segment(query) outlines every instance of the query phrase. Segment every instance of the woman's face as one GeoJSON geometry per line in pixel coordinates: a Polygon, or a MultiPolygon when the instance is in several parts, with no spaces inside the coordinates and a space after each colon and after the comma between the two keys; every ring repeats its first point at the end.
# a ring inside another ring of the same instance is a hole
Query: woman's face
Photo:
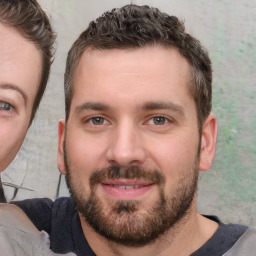
{"type": "Polygon", "coordinates": [[[39,86],[41,76],[42,66],[41,56],[39,51],[34,44],[26,39],[16,30],[0,23],[0,171],[3,171],[10,163],[13,160],[21,146],[29,126],[33,103],[39,86]]]}

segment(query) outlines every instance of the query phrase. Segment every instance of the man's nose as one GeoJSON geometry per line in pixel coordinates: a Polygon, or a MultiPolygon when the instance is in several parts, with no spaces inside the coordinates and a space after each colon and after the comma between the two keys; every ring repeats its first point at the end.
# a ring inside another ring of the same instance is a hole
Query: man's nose
{"type": "Polygon", "coordinates": [[[129,123],[123,123],[115,128],[112,132],[111,137],[107,151],[106,156],[108,161],[113,165],[118,165],[123,167],[127,167],[131,165],[139,165],[144,162],[146,158],[146,154],[140,129],[129,123]]]}

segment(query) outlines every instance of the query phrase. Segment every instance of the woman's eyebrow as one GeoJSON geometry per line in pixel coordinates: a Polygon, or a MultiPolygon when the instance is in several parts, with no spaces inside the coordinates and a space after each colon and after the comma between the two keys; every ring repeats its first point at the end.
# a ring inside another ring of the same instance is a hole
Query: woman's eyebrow
{"type": "Polygon", "coordinates": [[[27,97],[23,90],[21,89],[16,85],[8,83],[2,82],[0,80],[0,88],[3,89],[13,90],[17,92],[21,95],[24,100],[25,104],[27,103],[27,97]]]}

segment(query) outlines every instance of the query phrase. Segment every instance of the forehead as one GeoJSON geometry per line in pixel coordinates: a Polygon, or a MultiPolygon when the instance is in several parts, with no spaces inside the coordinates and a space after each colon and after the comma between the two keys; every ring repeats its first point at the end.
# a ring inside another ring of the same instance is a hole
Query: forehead
{"type": "MultiPolygon", "coordinates": [[[[13,85],[25,92],[27,97],[29,101],[33,101],[40,82],[41,75],[42,69],[42,64],[41,55],[39,51],[34,44],[29,41],[22,36],[16,29],[4,25],[0,23],[0,79],[1,84],[13,85]]],[[[10,88],[7,86],[2,86],[2,88],[10,88]]]]}
{"type": "Polygon", "coordinates": [[[73,84],[74,88],[73,100],[82,101],[94,97],[102,101],[107,101],[107,99],[123,98],[123,99],[131,97],[138,101],[148,98],[148,101],[155,100],[159,101],[172,95],[172,99],[179,95],[190,97],[189,89],[190,77],[190,67],[186,59],[181,55],[177,49],[155,45],[139,48],[132,49],[92,50],[86,50],[82,55],[74,74],[73,84]]]}

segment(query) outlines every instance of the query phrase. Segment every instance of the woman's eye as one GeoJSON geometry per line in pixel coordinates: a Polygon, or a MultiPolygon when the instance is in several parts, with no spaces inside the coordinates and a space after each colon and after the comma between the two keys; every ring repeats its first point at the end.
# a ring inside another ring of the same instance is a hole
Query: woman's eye
{"type": "Polygon", "coordinates": [[[106,120],[102,117],[92,117],[90,120],[90,122],[94,125],[102,125],[106,123],[106,120]]]}
{"type": "Polygon", "coordinates": [[[7,111],[11,110],[13,108],[12,105],[11,105],[8,103],[4,102],[0,102],[0,109],[7,111]]]}
{"type": "Polygon", "coordinates": [[[165,117],[161,116],[157,116],[152,118],[151,118],[149,122],[149,124],[159,125],[163,125],[167,123],[168,121],[169,120],[165,117]]]}

